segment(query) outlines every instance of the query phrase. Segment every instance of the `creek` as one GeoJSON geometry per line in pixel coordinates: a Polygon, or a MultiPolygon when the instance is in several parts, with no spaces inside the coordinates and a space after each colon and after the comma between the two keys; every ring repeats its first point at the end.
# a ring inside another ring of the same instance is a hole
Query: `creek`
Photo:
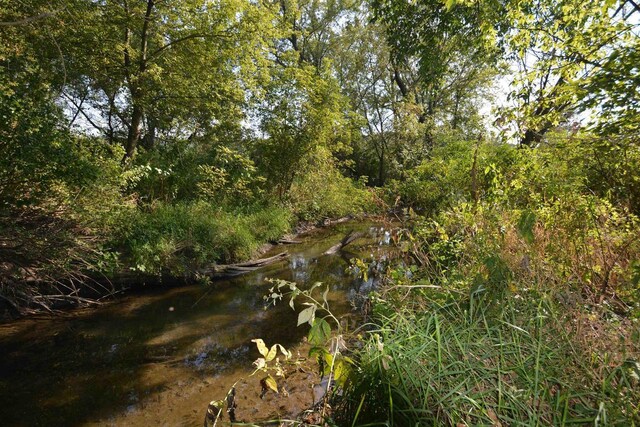
{"type": "Polygon", "coordinates": [[[126,426],[202,426],[208,401],[222,399],[237,379],[246,378],[236,384],[238,420],[247,421],[292,417],[314,404],[313,385],[320,381],[315,372],[301,370],[286,383],[287,393],[268,393],[260,400],[260,376],[246,377],[253,371],[252,362],[260,356],[251,339],[262,338],[269,346],[278,342],[304,359],[309,348],[303,341],[309,325],[296,326],[297,314],[286,301],[265,310],[263,297],[272,285],[265,279],[277,278],[296,282],[302,290],[319,281],[331,288],[328,298],[333,312],[340,315],[348,327],[355,327],[358,321],[356,305],[376,285],[371,275],[365,283],[350,267],[350,258],[384,259],[389,250],[389,233],[383,223],[350,221],[300,236],[301,244],[275,246],[265,257],[287,250],[290,258],[232,279],[172,288],[154,288],[138,290],[98,308],[70,311],[55,317],[32,317],[0,325],[0,424],[4,426],[92,426],[103,425],[126,426]],[[323,254],[350,231],[363,232],[364,236],[332,255],[323,254]]]}

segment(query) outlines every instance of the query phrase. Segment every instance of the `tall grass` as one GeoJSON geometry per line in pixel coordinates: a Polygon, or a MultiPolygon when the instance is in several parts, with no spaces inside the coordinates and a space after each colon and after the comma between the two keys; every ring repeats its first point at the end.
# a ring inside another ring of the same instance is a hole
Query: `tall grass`
{"type": "Polygon", "coordinates": [[[261,207],[253,212],[231,211],[225,210],[210,203],[200,202],[169,204],[157,203],[146,211],[135,211],[121,231],[117,245],[122,249],[129,264],[133,265],[135,269],[146,272],[157,273],[164,269],[178,274],[215,263],[227,263],[250,258],[261,244],[278,239],[289,230],[293,216],[287,209],[276,207],[261,207]]]}
{"type": "MultiPolygon", "coordinates": [[[[441,303],[427,297],[418,289],[413,289],[405,301],[414,301],[400,311],[380,315],[377,319],[378,328],[371,333],[358,353],[359,369],[337,411],[337,419],[341,425],[361,425],[417,426],[440,425],[462,426],[471,425],[577,425],[584,424],[609,425],[629,425],[640,423],[637,362],[625,359],[609,360],[605,354],[596,354],[574,344],[575,340],[561,306],[545,295],[534,293],[491,305],[483,298],[472,298],[463,303],[452,301],[441,303]]],[[[610,343],[612,347],[624,347],[624,343],[610,343]]]]}
{"type": "Polygon", "coordinates": [[[396,236],[408,268],[397,268],[387,273],[386,286],[373,301],[374,314],[370,331],[355,353],[360,368],[337,403],[335,417],[339,425],[427,426],[432,425],[468,426],[609,425],[631,426],[640,424],[640,221],[637,200],[637,147],[629,148],[629,161],[614,156],[592,156],[607,142],[559,135],[535,150],[518,150],[510,146],[467,142],[441,145],[419,166],[407,172],[406,179],[392,183],[393,196],[414,209],[408,213],[413,222],[396,236]]]}

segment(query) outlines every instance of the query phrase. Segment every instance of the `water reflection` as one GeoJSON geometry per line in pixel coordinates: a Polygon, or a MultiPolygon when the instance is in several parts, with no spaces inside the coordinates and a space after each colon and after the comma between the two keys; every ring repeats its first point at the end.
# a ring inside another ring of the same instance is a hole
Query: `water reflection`
{"type": "MultiPolygon", "coordinates": [[[[0,398],[3,406],[1,424],[9,426],[66,425],[200,425],[202,412],[209,400],[221,397],[238,376],[244,374],[258,354],[250,339],[259,337],[270,343],[276,342],[289,346],[300,341],[307,329],[295,327],[297,314],[284,303],[265,312],[262,298],[270,286],[264,278],[272,277],[295,281],[302,287],[321,281],[331,287],[329,298],[333,311],[344,314],[376,285],[375,272],[384,269],[387,261],[384,257],[391,233],[380,226],[364,223],[350,223],[306,237],[304,244],[285,247],[292,253],[291,258],[252,273],[206,287],[197,285],[165,290],[154,289],[125,297],[115,304],[93,311],[69,313],[66,318],[46,319],[28,319],[8,325],[0,325],[0,398]],[[334,255],[321,255],[338,241],[351,229],[364,232],[366,236],[334,255]],[[367,258],[369,273],[365,282],[348,261],[355,256],[367,258]]],[[[265,416],[267,409],[257,406],[253,410],[265,416]]],[[[275,404],[266,399],[260,405],[266,406],[275,404]]]]}

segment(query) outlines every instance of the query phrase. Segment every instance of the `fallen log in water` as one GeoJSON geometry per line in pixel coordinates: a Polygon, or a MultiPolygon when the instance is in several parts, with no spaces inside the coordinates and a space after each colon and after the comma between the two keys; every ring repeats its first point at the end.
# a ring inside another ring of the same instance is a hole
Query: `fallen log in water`
{"type": "Polygon", "coordinates": [[[298,244],[302,243],[302,241],[291,239],[290,239],[283,238],[277,241],[278,244],[286,244],[284,245],[293,244],[298,244]]]}
{"type": "Polygon", "coordinates": [[[323,253],[323,255],[331,255],[336,253],[343,248],[359,238],[364,236],[364,233],[360,232],[354,232],[352,229],[342,240],[341,242],[333,246],[323,253]]]}
{"type": "Polygon", "coordinates": [[[233,277],[250,272],[262,267],[279,261],[285,259],[290,255],[285,251],[274,256],[240,263],[225,265],[215,265],[209,268],[198,270],[197,274],[201,276],[214,277],[218,278],[221,277],[233,277]]]}

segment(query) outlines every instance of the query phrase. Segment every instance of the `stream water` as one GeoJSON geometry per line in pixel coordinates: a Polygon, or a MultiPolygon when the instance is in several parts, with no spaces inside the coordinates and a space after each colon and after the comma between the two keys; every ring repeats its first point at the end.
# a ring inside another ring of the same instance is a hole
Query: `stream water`
{"type": "Polygon", "coordinates": [[[156,288],[130,294],[98,309],[72,311],[59,317],[28,318],[0,326],[0,426],[68,426],[83,425],[154,426],[202,426],[208,401],[222,399],[236,381],[243,378],[237,386],[238,420],[251,421],[294,416],[314,403],[312,386],[320,381],[312,370],[299,370],[286,381],[287,393],[269,393],[260,400],[260,377],[247,377],[252,371],[252,363],[259,355],[251,339],[262,338],[268,345],[279,343],[304,357],[307,349],[302,341],[309,326],[296,327],[297,314],[284,302],[265,311],[263,298],[271,285],[264,279],[279,278],[297,282],[302,289],[318,281],[330,286],[329,301],[334,312],[355,323],[356,317],[352,309],[360,295],[366,295],[374,284],[373,279],[363,282],[349,267],[351,257],[383,259],[388,249],[388,233],[379,222],[348,222],[302,236],[300,244],[274,247],[265,257],[286,250],[292,255],[287,259],[231,280],[216,281],[209,285],[198,285],[161,289],[156,288]],[[350,230],[365,232],[365,236],[333,255],[322,255],[350,230]]]}

